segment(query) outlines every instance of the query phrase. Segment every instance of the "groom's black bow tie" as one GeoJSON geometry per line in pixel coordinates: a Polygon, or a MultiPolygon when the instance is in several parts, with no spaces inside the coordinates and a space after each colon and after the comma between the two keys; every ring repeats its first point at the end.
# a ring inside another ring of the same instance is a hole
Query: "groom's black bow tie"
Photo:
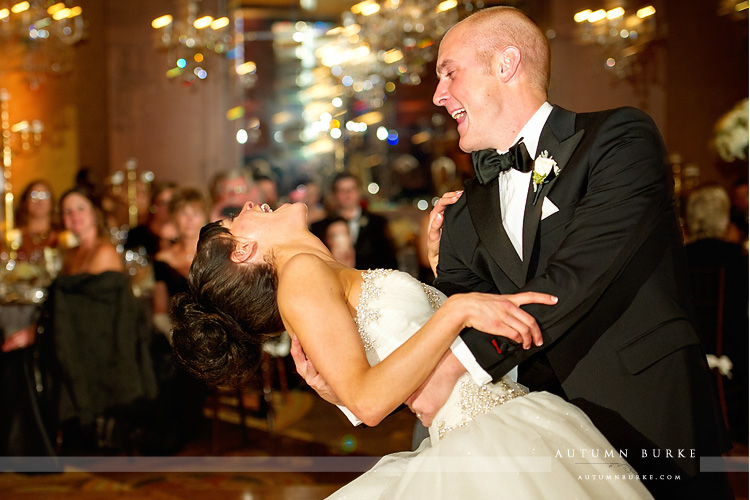
{"type": "Polygon", "coordinates": [[[498,154],[496,150],[490,149],[472,152],[471,154],[477,180],[483,185],[489,183],[501,173],[512,168],[525,173],[531,171],[533,167],[533,161],[528,152],[523,142],[520,141],[512,146],[506,154],[498,154]]]}

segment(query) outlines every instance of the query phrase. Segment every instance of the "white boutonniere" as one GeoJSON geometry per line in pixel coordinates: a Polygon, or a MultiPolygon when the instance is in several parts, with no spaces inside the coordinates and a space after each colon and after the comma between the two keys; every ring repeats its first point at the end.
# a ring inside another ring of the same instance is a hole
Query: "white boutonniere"
{"type": "Polygon", "coordinates": [[[546,184],[556,177],[560,171],[556,161],[550,156],[547,150],[545,150],[535,159],[534,164],[532,180],[535,194],[536,193],[533,203],[535,206],[541,192],[540,187],[546,184]]]}

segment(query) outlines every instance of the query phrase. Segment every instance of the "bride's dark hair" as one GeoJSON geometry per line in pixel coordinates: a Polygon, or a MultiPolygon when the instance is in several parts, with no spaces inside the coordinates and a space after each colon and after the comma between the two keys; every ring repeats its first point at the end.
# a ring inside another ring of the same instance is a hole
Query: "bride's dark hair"
{"type": "Polygon", "coordinates": [[[261,359],[263,343],[283,330],[277,303],[277,273],[271,261],[254,265],[236,264],[230,258],[237,242],[228,229],[215,222],[207,225],[201,230],[197,251],[189,272],[189,291],[175,296],[171,302],[170,313],[173,326],[172,341],[173,349],[179,362],[193,375],[212,385],[224,384],[237,385],[248,379],[258,367],[261,359]]]}

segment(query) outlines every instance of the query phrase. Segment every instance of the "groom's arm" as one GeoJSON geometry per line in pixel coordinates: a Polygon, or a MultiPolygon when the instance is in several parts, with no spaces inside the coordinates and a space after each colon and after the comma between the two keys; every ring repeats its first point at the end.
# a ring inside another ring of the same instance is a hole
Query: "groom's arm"
{"type": "MultiPolygon", "coordinates": [[[[454,206],[442,208],[452,212],[447,220],[453,223],[444,230],[443,223],[431,224],[430,233],[440,231],[429,244],[440,249],[432,248],[432,252],[439,256],[437,260],[437,275],[433,285],[448,296],[458,293],[478,292],[491,293],[500,293],[495,284],[482,279],[472,270],[473,264],[468,262],[465,253],[458,250],[472,240],[468,233],[472,228],[464,226],[469,222],[465,219],[457,224],[459,214],[467,210],[465,196],[456,201],[454,206]]],[[[502,374],[490,373],[486,368],[494,365],[497,361],[496,352],[511,353],[518,349],[523,350],[520,344],[503,337],[490,336],[471,328],[466,328],[451,346],[455,359],[459,361],[471,375],[476,383],[483,384],[499,378],[512,370],[515,365],[511,366],[502,374]],[[482,341],[487,340],[492,349],[487,351],[482,343],[478,349],[467,344],[464,339],[472,339],[475,334],[482,341]]],[[[433,211],[439,210],[437,206],[433,211]]]]}

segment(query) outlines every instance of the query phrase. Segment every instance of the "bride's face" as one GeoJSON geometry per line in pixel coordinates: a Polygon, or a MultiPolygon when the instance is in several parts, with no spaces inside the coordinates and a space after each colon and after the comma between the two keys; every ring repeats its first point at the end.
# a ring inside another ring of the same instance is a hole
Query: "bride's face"
{"type": "Polygon", "coordinates": [[[301,230],[307,231],[307,206],[302,203],[284,204],[272,212],[264,210],[261,205],[257,205],[252,202],[246,202],[239,214],[234,217],[222,220],[222,226],[227,228],[241,245],[248,245],[247,259],[252,261],[263,257],[259,254],[270,249],[274,244],[283,243],[288,238],[301,230]]]}

